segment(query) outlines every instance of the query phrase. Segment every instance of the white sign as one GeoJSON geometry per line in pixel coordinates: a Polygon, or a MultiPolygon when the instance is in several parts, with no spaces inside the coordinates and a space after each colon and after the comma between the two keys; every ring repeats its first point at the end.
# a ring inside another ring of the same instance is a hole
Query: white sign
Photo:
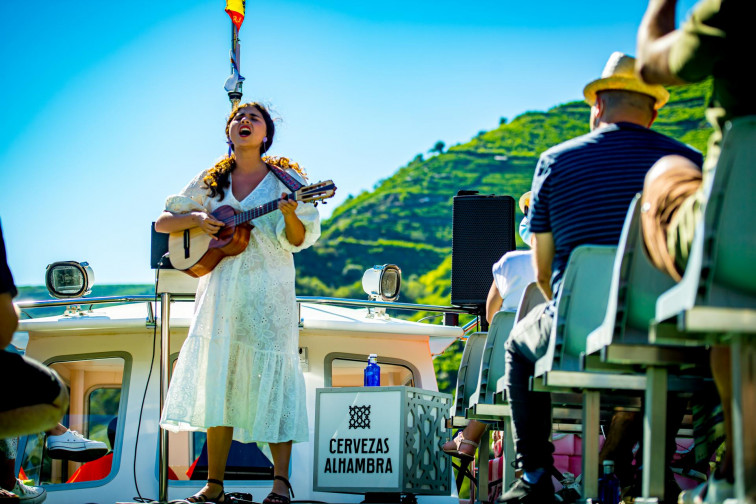
{"type": "Polygon", "coordinates": [[[399,491],[401,469],[400,456],[403,445],[400,414],[403,395],[399,390],[382,390],[378,387],[349,391],[322,392],[319,396],[318,421],[316,436],[315,487],[325,489],[340,489],[345,492],[354,491],[361,493],[368,491],[399,491]]]}

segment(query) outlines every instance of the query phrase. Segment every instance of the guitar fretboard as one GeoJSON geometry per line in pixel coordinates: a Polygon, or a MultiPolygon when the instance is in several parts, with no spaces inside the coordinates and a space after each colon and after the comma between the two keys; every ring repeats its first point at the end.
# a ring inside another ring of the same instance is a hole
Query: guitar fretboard
{"type": "MultiPolygon", "coordinates": [[[[278,209],[278,202],[281,200],[274,200],[250,210],[238,213],[231,218],[224,221],[226,225],[231,224],[235,226],[249,221],[274,211],[278,209]]],[[[291,200],[291,194],[286,198],[291,200]]]]}

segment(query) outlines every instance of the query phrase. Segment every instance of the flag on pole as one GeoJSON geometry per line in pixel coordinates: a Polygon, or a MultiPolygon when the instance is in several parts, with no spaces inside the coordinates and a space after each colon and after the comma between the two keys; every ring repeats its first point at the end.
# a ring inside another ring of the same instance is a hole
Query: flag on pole
{"type": "Polygon", "coordinates": [[[246,0],[226,0],[226,6],[225,10],[231,18],[232,22],[236,26],[237,30],[239,30],[243,22],[245,14],[245,6],[246,0]]]}

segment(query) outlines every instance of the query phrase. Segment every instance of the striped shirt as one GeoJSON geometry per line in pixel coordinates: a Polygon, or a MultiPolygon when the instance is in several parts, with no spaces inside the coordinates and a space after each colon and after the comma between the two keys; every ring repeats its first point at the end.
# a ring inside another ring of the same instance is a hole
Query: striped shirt
{"type": "Polygon", "coordinates": [[[542,154],[537,165],[532,186],[532,196],[529,216],[531,233],[553,233],[555,254],[552,264],[551,286],[555,299],[571,252],[576,247],[584,244],[617,245],[630,202],[635,195],[642,191],[645,175],[652,165],[663,156],[674,154],[684,156],[700,167],[703,160],[701,153],[667,136],[638,125],[623,122],[609,125],[551,148],[542,154]]]}

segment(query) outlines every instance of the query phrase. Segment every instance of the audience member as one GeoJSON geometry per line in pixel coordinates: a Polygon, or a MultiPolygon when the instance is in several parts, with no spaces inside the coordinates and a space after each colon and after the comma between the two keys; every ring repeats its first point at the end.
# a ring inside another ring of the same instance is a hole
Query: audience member
{"type": "MultiPolygon", "coordinates": [[[[532,250],[514,250],[504,254],[492,267],[493,281],[487,298],[486,309],[486,316],[488,323],[492,321],[494,314],[500,311],[507,311],[516,312],[523,293],[527,285],[535,281],[535,277],[532,264],[532,250]]],[[[531,246],[529,226],[527,218],[530,203],[531,191],[522,195],[519,201],[519,207],[525,216],[522,220],[519,227],[519,233],[524,243],[529,247],[531,246]]]]}
{"type": "MultiPolygon", "coordinates": [[[[713,76],[713,91],[706,114],[714,130],[710,138],[707,156],[702,173],[686,159],[674,156],[662,158],[647,174],[643,193],[642,222],[644,239],[651,259],[656,266],[678,280],[684,272],[695,229],[702,217],[708,188],[719,156],[724,125],[733,118],[756,114],[756,95],[752,92],[745,62],[753,44],[749,28],[756,7],[751,1],[703,0],[697,3],[690,16],[679,29],[675,29],[676,0],[651,0],[638,32],[638,52],[637,69],[644,81],[657,84],[682,84],[701,81],[713,76]]],[[[711,369],[723,406],[727,450],[710,481],[695,491],[681,497],[687,502],[704,499],[706,503],[722,502],[733,495],[733,475],[731,399],[732,392],[729,348],[713,347],[711,351],[711,369]]]]}
{"type": "Polygon", "coordinates": [[[4,242],[0,227],[0,383],[24,383],[23,391],[16,387],[3,386],[0,393],[0,490],[0,500],[19,498],[22,503],[35,504],[43,501],[47,497],[43,488],[26,486],[15,477],[16,436],[43,431],[48,433],[47,442],[51,457],[83,461],[99,457],[107,451],[105,444],[87,439],[61,425],[59,421],[68,409],[68,390],[54,371],[23,355],[11,343],[18,321],[18,313],[12,301],[17,292],[7,261],[4,242]]]}
{"type": "MultiPolygon", "coordinates": [[[[535,281],[535,276],[532,264],[532,251],[515,250],[506,253],[492,266],[493,280],[488,296],[486,306],[486,319],[490,324],[495,314],[499,311],[517,312],[520,300],[527,285],[535,281]]],[[[442,448],[444,452],[454,457],[465,459],[473,459],[481,438],[487,427],[487,423],[471,419],[467,426],[452,440],[444,444],[442,448]]],[[[531,235],[529,231],[527,216],[530,203],[531,191],[522,195],[519,201],[520,208],[525,216],[522,220],[519,227],[519,234],[526,245],[531,246],[531,235]]]]}
{"type": "Polygon", "coordinates": [[[529,215],[533,244],[534,268],[538,284],[549,301],[536,307],[514,327],[506,344],[506,390],[512,413],[514,439],[518,465],[523,469],[523,475],[498,501],[506,503],[545,503],[554,501],[554,489],[551,477],[553,445],[549,441],[551,426],[551,403],[550,394],[531,392],[529,386],[535,363],[546,351],[554,320],[555,302],[570,253],[582,244],[617,245],[630,201],[642,187],[646,172],[661,157],[672,154],[683,156],[696,165],[702,162],[701,154],[681,143],[649,129],[669,95],[662,86],[645,84],[635,76],[634,58],[615,52],[609,59],[601,78],[589,83],[584,90],[585,99],[591,106],[590,123],[591,133],[565,142],[542,153],[533,180],[533,193],[529,215]],[[590,201],[585,201],[584,194],[591,194],[590,201]]]}

